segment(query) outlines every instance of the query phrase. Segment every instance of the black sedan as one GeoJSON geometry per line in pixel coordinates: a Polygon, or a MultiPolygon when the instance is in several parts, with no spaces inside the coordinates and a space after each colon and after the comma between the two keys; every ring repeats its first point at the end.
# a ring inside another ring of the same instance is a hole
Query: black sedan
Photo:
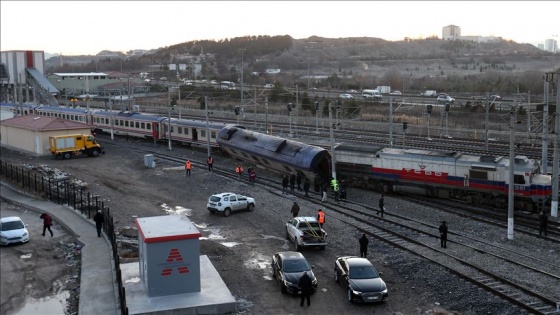
{"type": "Polygon", "coordinates": [[[273,276],[279,283],[282,293],[300,294],[301,293],[298,287],[300,277],[301,277],[305,271],[311,278],[313,286],[313,292],[315,292],[317,288],[317,279],[312,271],[312,267],[301,253],[290,251],[276,252],[272,257],[272,266],[273,276]]]}
{"type": "Polygon", "coordinates": [[[366,302],[382,302],[388,299],[388,290],[386,284],[381,278],[379,274],[370,261],[365,258],[360,258],[356,256],[345,256],[336,259],[334,271],[335,273],[335,281],[341,284],[347,291],[347,298],[349,302],[359,301],[366,302]]]}

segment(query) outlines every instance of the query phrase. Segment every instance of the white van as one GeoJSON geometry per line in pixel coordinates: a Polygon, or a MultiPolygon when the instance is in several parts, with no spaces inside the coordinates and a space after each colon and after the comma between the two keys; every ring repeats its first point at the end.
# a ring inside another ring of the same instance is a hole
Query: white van
{"type": "Polygon", "coordinates": [[[382,98],[382,96],[380,92],[376,89],[372,90],[368,89],[364,89],[363,91],[362,89],[362,97],[365,99],[381,100],[382,98]]]}
{"type": "Polygon", "coordinates": [[[436,96],[438,95],[436,91],[434,90],[427,90],[421,95],[426,96],[436,96]]]}

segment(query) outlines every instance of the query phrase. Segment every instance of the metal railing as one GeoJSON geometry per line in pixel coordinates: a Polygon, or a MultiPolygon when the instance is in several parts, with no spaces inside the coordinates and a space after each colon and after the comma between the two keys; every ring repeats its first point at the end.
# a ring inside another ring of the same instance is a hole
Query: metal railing
{"type": "Polygon", "coordinates": [[[88,219],[92,219],[93,215],[100,209],[106,219],[103,225],[103,230],[108,237],[111,245],[112,254],[115,267],[120,310],[122,315],[128,315],[128,308],[126,305],[126,299],[125,288],[123,284],[114,223],[108,207],[105,207],[103,202],[99,200],[101,196],[85,192],[83,187],[77,184],[71,182],[68,178],[62,179],[57,179],[51,176],[45,175],[35,170],[24,165],[16,165],[0,159],[0,176],[5,180],[10,182],[17,187],[31,194],[58,204],[63,204],[68,206],[79,212],[88,219]]]}

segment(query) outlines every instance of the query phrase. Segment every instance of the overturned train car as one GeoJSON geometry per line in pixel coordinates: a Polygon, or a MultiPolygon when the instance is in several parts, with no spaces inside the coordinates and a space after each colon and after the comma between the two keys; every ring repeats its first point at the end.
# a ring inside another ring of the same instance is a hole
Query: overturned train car
{"type": "Polygon", "coordinates": [[[256,165],[269,170],[282,174],[299,173],[313,181],[317,176],[324,179],[329,177],[330,173],[330,155],[327,150],[319,147],[251,131],[246,129],[242,129],[234,126],[230,126],[222,129],[218,134],[217,141],[221,149],[228,155],[239,160],[256,165]]]}

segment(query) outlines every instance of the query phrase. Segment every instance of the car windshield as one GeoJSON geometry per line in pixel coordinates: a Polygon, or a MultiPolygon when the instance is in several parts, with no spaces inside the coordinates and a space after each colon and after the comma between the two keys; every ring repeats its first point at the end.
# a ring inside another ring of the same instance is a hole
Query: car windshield
{"type": "Polygon", "coordinates": [[[6,222],[1,224],[1,231],[8,231],[13,230],[20,229],[24,228],[24,225],[22,221],[13,221],[9,222],[6,222]]]}
{"type": "Polygon", "coordinates": [[[351,267],[349,273],[349,277],[352,279],[365,279],[378,278],[379,276],[377,272],[373,267],[369,266],[362,266],[360,267],[351,267]]]}
{"type": "Polygon", "coordinates": [[[288,260],[284,261],[284,272],[289,273],[294,273],[298,272],[309,271],[310,269],[308,264],[306,260],[288,260]]]}

